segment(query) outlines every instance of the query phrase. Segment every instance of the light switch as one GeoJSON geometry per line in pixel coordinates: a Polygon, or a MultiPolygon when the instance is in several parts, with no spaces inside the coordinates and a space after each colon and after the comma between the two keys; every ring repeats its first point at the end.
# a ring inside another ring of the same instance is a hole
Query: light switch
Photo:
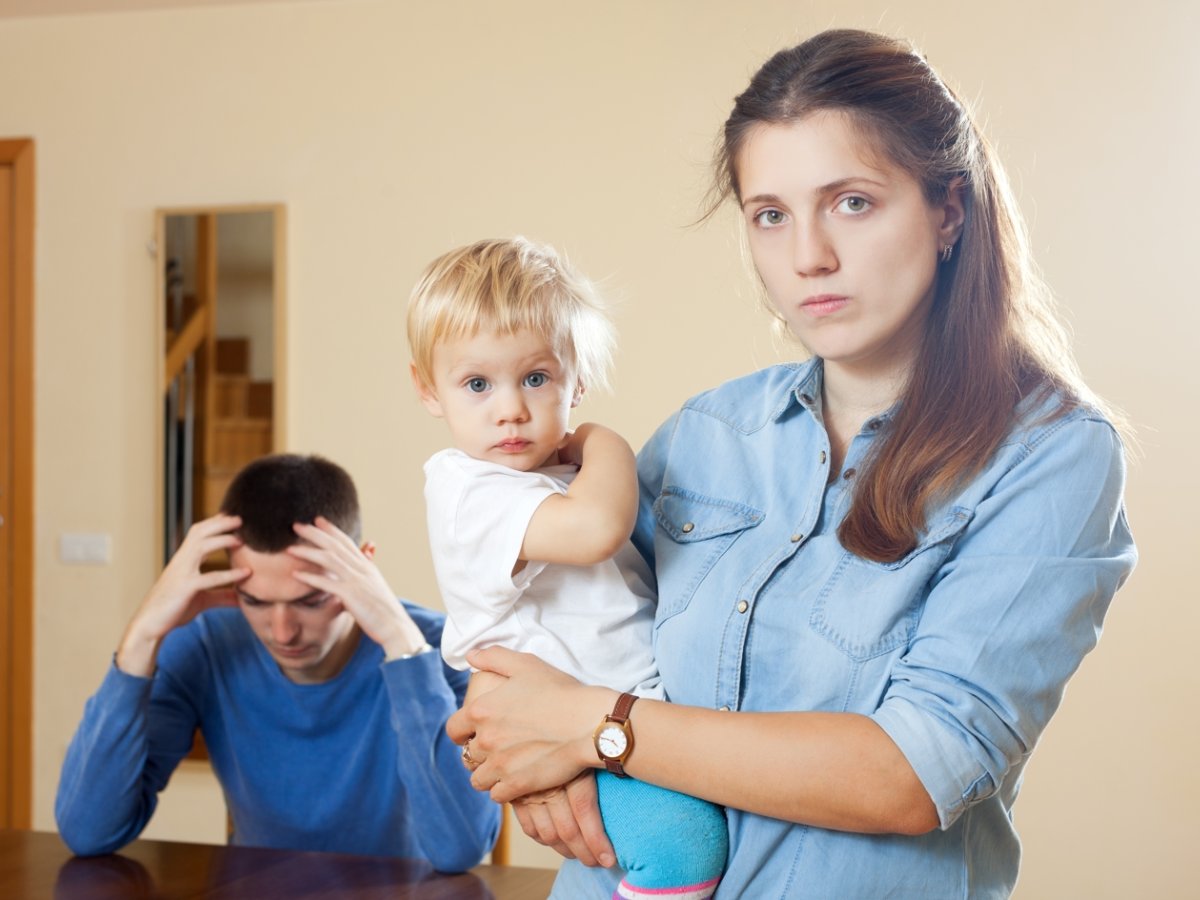
{"type": "Polygon", "coordinates": [[[87,533],[62,533],[59,542],[59,556],[61,562],[71,564],[94,564],[105,565],[111,563],[111,536],[107,534],[87,533]]]}

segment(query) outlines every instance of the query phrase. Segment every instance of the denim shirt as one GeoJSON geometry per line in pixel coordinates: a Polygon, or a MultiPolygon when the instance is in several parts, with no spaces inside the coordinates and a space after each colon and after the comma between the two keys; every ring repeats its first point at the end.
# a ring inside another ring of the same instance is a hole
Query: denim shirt
{"type": "MultiPolygon", "coordinates": [[[[799,825],[729,808],[730,858],[717,898],[1007,897],[1016,881],[1020,849],[1011,814],[1025,764],[1083,657],[1096,645],[1107,606],[1137,560],[1123,508],[1124,454],[1116,431],[1095,410],[1084,407],[1050,418],[1058,400],[1020,411],[1018,424],[982,471],[932,511],[916,548],[895,563],[873,563],[845,551],[835,534],[851,503],[855,473],[888,426],[889,414],[871,419],[853,439],[840,472],[830,478],[830,444],[821,419],[821,361],[761,370],[694,398],[660,428],[638,455],[643,502],[634,541],[656,568],[659,595],[654,636],[656,657],[670,701],[715,709],[754,711],[842,711],[868,715],[897,743],[936,805],[941,828],[922,836],[855,834],[799,825]]],[[[611,896],[614,874],[566,863],[554,897],[611,896]]]]}

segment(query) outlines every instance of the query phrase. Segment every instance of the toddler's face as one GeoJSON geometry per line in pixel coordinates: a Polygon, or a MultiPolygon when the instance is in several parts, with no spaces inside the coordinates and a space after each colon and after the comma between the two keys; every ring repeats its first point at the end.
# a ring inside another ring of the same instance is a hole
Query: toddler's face
{"type": "Polygon", "coordinates": [[[494,332],[481,332],[472,336],[444,341],[434,348],[432,369],[433,385],[417,385],[424,404],[431,413],[446,420],[455,446],[470,456],[526,471],[557,462],[557,452],[567,434],[570,410],[580,401],[580,388],[572,367],[563,362],[544,338],[526,329],[511,335],[494,332]]]}

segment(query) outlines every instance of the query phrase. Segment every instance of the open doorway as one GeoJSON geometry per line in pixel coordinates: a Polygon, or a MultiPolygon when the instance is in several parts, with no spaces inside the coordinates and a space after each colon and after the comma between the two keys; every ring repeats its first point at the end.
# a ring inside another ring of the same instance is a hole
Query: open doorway
{"type": "Polygon", "coordinates": [[[283,207],[277,206],[168,210],[159,214],[163,369],[162,388],[163,418],[161,464],[162,562],[172,557],[191,524],[216,513],[230,480],[247,462],[282,448],[283,288],[283,207]]]}

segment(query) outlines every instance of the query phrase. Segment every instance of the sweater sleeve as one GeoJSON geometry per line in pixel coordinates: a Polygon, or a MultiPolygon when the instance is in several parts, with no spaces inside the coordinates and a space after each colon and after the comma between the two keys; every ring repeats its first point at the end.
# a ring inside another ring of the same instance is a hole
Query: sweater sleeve
{"type": "MultiPolygon", "coordinates": [[[[399,777],[406,789],[418,842],[437,871],[461,872],[479,863],[493,845],[499,830],[500,808],[486,793],[477,791],[470,785],[469,773],[462,763],[460,748],[449,740],[444,724],[463,702],[470,673],[445,666],[438,652],[432,652],[381,664],[391,706],[391,722],[398,745],[399,777]]],[[[442,620],[422,617],[410,606],[409,610],[434,648],[439,644],[442,620]]]]}
{"type": "Polygon", "coordinates": [[[152,679],[125,674],[112,663],[98,691],[86,703],[82,721],[67,750],[58,787],[55,808],[56,821],[64,842],[77,855],[97,855],[116,851],[139,836],[155,810],[159,793],[166,785],[175,768],[191,748],[198,718],[191,703],[177,689],[175,680],[160,670],[152,679]]]}

